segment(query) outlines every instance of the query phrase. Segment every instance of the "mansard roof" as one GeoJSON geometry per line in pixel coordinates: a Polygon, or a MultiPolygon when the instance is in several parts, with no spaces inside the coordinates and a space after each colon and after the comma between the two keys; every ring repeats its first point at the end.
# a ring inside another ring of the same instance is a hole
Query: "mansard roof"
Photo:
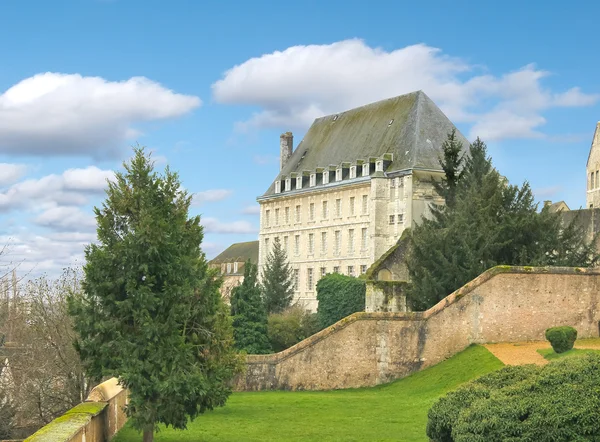
{"type": "Polygon", "coordinates": [[[224,251],[212,260],[209,262],[212,264],[216,264],[238,262],[244,262],[250,259],[252,263],[256,264],[258,263],[259,247],[259,241],[251,241],[249,242],[235,243],[230,246],[224,251]]]}
{"type": "MultiPolygon", "coordinates": [[[[454,125],[424,92],[419,91],[380,101],[343,112],[318,118],[314,121],[302,141],[295,150],[278,176],[289,176],[293,173],[300,173],[347,162],[355,163],[358,159],[380,158],[385,154],[393,154],[393,161],[386,167],[386,172],[415,169],[441,170],[439,160],[442,144],[454,125]]],[[[469,143],[465,137],[457,131],[457,135],[467,150],[469,143]]],[[[264,196],[275,193],[273,182],[264,196]]]]}

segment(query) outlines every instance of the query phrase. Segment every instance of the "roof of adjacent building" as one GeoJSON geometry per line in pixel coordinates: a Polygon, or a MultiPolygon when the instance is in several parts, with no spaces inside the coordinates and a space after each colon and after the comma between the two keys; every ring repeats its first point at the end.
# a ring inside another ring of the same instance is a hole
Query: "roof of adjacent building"
{"type": "Polygon", "coordinates": [[[230,246],[224,251],[212,260],[209,262],[212,264],[216,264],[232,262],[244,262],[250,259],[252,263],[256,264],[258,263],[259,247],[259,241],[252,241],[248,242],[236,243],[230,246]]]}
{"type": "MultiPolygon", "coordinates": [[[[312,171],[319,167],[326,167],[342,163],[382,156],[389,153],[393,154],[393,160],[386,170],[388,172],[415,169],[441,170],[439,159],[442,144],[451,130],[456,128],[453,124],[429,97],[422,90],[373,103],[343,112],[326,116],[316,119],[278,176],[289,176],[292,172],[312,171]]],[[[457,135],[466,150],[469,145],[467,140],[457,129],[457,135]]],[[[274,194],[273,182],[265,195],[274,194]]]]}

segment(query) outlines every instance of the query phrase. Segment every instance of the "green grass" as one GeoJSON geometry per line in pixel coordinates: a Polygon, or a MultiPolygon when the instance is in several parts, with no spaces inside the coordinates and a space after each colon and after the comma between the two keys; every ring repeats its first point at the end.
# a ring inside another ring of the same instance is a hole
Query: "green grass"
{"type": "Polygon", "coordinates": [[[584,355],[590,353],[600,353],[600,350],[586,349],[578,349],[574,348],[565,352],[561,353],[555,353],[553,349],[549,348],[550,349],[538,349],[537,351],[546,359],[550,361],[570,357],[575,357],[584,355]]]}
{"type": "MultiPolygon", "coordinates": [[[[371,388],[317,392],[289,392],[279,391],[234,393],[223,408],[204,414],[188,425],[188,431],[179,431],[162,428],[155,438],[156,442],[195,441],[234,441],[238,442],[282,440],[291,441],[427,441],[425,430],[428,409],[438,397],[469,380],[502,367],[502,363],[482,346],[472,346],[455,356],[435,366],[389,384],[371,388]]],[[[113,441],[118,442],[140,441],[142,436],[127,425],[113,441]]]]}

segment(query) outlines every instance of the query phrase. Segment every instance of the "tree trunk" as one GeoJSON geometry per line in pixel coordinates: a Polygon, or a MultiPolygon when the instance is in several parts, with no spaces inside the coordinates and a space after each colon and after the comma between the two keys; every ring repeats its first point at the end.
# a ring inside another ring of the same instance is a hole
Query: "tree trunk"
{"type": "Polygon", "coordinates": [[[143,435],[143,442],[153,442],[154,438],[153,439],[154,433],[154,429],[152,428],[150,429],[148,429],[144,430],[143,435]]]}

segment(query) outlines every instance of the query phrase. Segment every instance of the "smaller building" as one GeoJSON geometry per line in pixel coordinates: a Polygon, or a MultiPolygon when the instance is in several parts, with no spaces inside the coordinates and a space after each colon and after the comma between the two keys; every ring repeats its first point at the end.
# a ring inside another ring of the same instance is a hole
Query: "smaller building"
{"type": "Polygon", "coordinates": [[[226,302],[229,302],[232,289],[243,282],[245,264],[249,259],[253,264],[258,264],[259,248],[259,241],[251,241],[249,242],[235,243],[209,262],[209,267],[218,269],[223,278],[223,283],[221,287],[221,293],[226,302]]]}

